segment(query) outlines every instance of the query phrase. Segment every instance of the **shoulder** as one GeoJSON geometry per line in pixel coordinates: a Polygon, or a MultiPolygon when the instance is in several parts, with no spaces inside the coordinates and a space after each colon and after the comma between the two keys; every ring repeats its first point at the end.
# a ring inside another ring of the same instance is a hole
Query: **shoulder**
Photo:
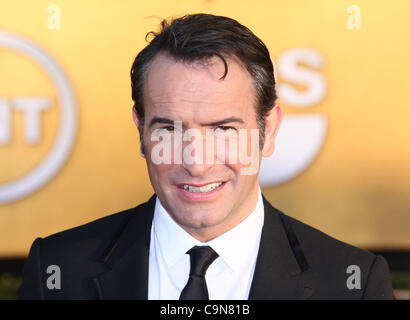
{"type": "Polygon", "coordinates": [[[152,214],[152,208],[148,207],[148,201],[135,207],[124,210],[98,219],[82,225],[53,234],[42,239],[38,238],[36,241],[39,247],[41,247],[42,258],[51,257],[57,260],[63,260],[74,256],[80,258],[95,260],[100,256],[105,248],[109,246],[113,239],[119,236],[126,226],[133,220],[135,223],[149,226],[150,219],[152,214]]]}
{"type": "Polygon", "coordinates": [[[302,249],[309,258],[309,264],[316,266],[322,266],[325,264],[349,264],[360,263],[368,265],[372,264],[376,256],[371,252],[361,248],[356,247],[333,237],[321,231],[298,220],[288,216],[282,213],[295,233],[302,249]]]}
{"type": "Polygon", "coordinates": [[[23,272],[23,283],[19,290],[19,297],[23,299],[58,298],[76,297],[80,299],[89,299],[95,295],[90,282],[92,278],[106,270],[104,258],[115,246],[118,238],[125,234],[133,236],[149,228],[152,217],[155,200],[154,195],[149,201],[132,208],[115,213],[77,227],[53,234],[44,238],[37,238],[32,245],[23,272]],[[66,290],[51,293],[46,286],[46,278],[52,271],[51,266],[61,274],[61,284],[66,290]]]}
{"type": "Polygon", "coordinates": [[[279,216],[280,220],[274,219],[275,223],[281,223],[285,232],[291,247],[297,245],[303,252],[310,266],[320,267],[329,264],[345,264],[353,261],[357,261],[369,264],[375,259],[375,255],[368,251],[354,246],[337,239],[316,228],[289,216],[280,210],[276,208],[263,196],[264,202],[265,215],[279,216]]]}
{"type": "Polygon", "coordinates": [[[392,299],[393,297],[389,268],[385,259],[381,256],[377,256],[369,251],[349,244],[334,238],[319,230],[302,222],[281,213],[282,217],[295,233],[297,240],[309,266],[306,276],[325,297],[361,299],[392,299]],[[352,286],[349,288],[348,282],[352,286]]]}
{"type": "Polygon", "coordinates": [[[127,220],[129,220],[136,211],[136,207],[127,209],[95,220],[82,225],[59,232],[48,236],[42,239],[41,242],[42,246],[46,245],[50,247],[55,246],[59,246],[71,243],[72,245],[94,240],[108,238],[114,234],[116,230],[120,228],[122,224],[125,224],[127,220]]]}

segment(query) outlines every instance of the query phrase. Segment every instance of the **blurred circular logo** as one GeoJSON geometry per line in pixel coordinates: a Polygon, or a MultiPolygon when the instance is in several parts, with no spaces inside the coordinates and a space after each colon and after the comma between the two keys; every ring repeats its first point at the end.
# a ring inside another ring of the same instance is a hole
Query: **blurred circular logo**
{"type": "MultiPolygon", "coordinates": [[[[261,187],[272,187],[291,180],[306,170],[317,156],[322,148],[326,136],[328,125],[328,119],[326,115],[319,113],[301,113],[284,116],[276,138],[275,151],[270,157],[262,159],[259,177],[261,187]]],[[[324,65],[324,60],[320,52],[308,47],[296,47],[288,50],[279,57],[277,63],[277,71],[279,78],[283,81],[278,84],[278,94],[281,101],[291,108],[308,108],[318,105],[326,96],[328,84],[323,74],[318,71],[324,65]],[[297,90],[301,86],[304,90],[297,90]]]]}
{"type": "MultiPolygon", "coordinates": [[[[50,55],[35,44],[25,38],[9,32],[0,31],[0,49],[12,50],[30,59],[42,69],[50,79],[53,84],[57,96],[60,118],[54,139],[50,148],[40,162],[23,175],[10,181],[0,183],[0,204],[18,200],[34,192],[50,181],[59,171],[66,161],[72,149],[75,140],[77,128],[77,109],[75,95],[70,83],[62,69],[50,55]]],[[[50,99],[43,97],[16,97],[12,99],[3,99],[0,95],[0,148],[4,147],[10,139],[11,108],[25,112],[25,139],[28,144],[35,144],[39,138],[39,111],[47,109],[51,104],[50,99]]],[[[7,168],[2,168],[6,173],[7,168]]]]}

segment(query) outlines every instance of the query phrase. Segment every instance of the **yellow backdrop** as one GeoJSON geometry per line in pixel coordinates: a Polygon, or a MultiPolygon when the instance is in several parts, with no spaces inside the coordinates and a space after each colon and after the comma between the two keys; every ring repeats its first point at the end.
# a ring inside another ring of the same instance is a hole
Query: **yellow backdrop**
{"type": "MultiPolygon", "coordinates": [[[[157,28],[162,18],[190,13],[203,12],[229,16],[247,26],[267,44],[274,61],[295,48],[308,48],[318,53],[323,60],[321,67],[305,65],[306,69],[319,74],[327,86],[315,104],[301,108],[280,99],[286,115],[322,114],[327,118],[327,128],[321,148],[315,158],[300,174],[284,183],[261,189],[271,203],[289,215],[301,220],[339,239],[361,247],[373,249],[410,249],[410,150],[409,146],[410,56],[410,1],[388,1],[356,0],[349,10],[352,1],[311,0],[243,1],[226,0],[178,1],[39,1],[0,1],[0,33],[6,31],[13,35],[30,41],[53,59],[64,71],[76,100],[76,128],[72,148],[56,173],[44,185],[33,192],[17,199],[0,203],[0,257],[24,256],[35,237],[48,235],[136,205],[148,199],[153,192],[146,170],[144,159],[139,156],[139,137],[132,120],[129,71],[134,57],[145,45],[144,34],[157,28]]],[[[0,126],[0,188],[28,174],[40,165],[52,148],[65,117],[56,84],[40,64],[20,51],[0,42],[0,126]],[[20,97],[48,98],[37,120],[31,117],[33,133],[27,132],[28,120],[19,103],[20,97]]],[[[300,92],[309,89],[284,77],[277,72],[279,84],[291,86],[300,92]]]]}

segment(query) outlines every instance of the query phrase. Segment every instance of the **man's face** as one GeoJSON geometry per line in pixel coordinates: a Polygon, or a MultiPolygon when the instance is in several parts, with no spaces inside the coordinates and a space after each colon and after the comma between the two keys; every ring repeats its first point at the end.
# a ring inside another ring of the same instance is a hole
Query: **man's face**
{"type": "MultiPolygon", "coordinates": [[[[251,145],[250,129],[258,129],[255,110],[255,95],[251,76],[237,60],[227,58],[228,68],[227,76],[220,80],[224,72],[224,66],[221,60],[215,57],[206,63],[186,64],[164,54],[158,54],[151,63],[147,75],[144,88],[144,108],[145,112],[143,141],[148,170],[152,185],[162,204],[169,214],[182,228],[201,241],[207,241],[227,231],[242,221],[255,207],[258,195],[258,177],[261,157],[258,141],[256,145],[251,145]],[[215,142],[219,139],[218,134],[226,131],[228,127],[232,127],[234,131],[228,131],[238,136],[240,130],[248,132],[245,140],[240,140],[241,144],[247,143],[248,156],[256,148],[257,170],[252,174],[243,174],[243,168],[251,166],[249,162],[242,164],[238,156],[236,161],[228,158],[230,144],[226,149],[225,155],[221,155],[217,147],[206,150],[207,129],[214,129],[215,142]],[[167,132],[171,138],[172,152],[170,164],[162,163],[156,164],[153,158],[155,147],[159,142],[152,139],[156,132],[167,132]],[[178,144],[183,152],[189,144],[193,152],[189,154],[194,161],[187,161],[183,155],[182,162],[177,163],[173,145],[178,145],[176,131],[183,134],[189,129],[194,129],[203,135],[178,144]],[[212,183],[224,183],[220,186],[209,192],[187,187],[204,186],[212,183]],[[174,126],[173,121],[182,121],[182,131],[174,126]],[[229,119],[234,121],[216,125],[211,123],[229,119]],[[168,119],[170,123],[154,120],[159,118],[168,119]],[[214,161],[209,162],[206,158],[210,154],[214,161]],[[225,156],[225,161],[215,161],[220,158],[225,156]]],[[[134,119],[138,125],[139,120],[134,113],[134,119]]]]}

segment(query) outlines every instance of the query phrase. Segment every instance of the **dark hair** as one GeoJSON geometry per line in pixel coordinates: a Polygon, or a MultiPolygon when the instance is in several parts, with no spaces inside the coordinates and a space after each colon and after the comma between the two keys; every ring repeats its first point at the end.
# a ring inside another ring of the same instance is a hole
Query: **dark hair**
{"type": "Polygon", "coordinates": [[[137,114],[142,121],[139,129],[143,154],[144,153],[143,136],[144,106],[143,101],[143,87],[147,71],[151,61],[159,53],[167,53],[178,61],[185,62],[192,62],[204,60],[216,56],[221,59],[225,67],[225,72],[221,79],[225,78],[228,72],[228,67],[225,57],[233,56],[238,58],[246,68],[252,77],[254,82],[256,95],[256,114],[259,131],[260,150],[264,147],[265,119],[268,112],[272,109],[277,98],[275,87],[274,71],[269,52],[264,43],[247,28],[231,18],[206,14],[191,14],[169,21],[165,20],[161,21],[161,28],[159,32],[149,32],[146,36],[152,35],[153,39],[136,57],[131,69],[132,97],[137,114]]]}

